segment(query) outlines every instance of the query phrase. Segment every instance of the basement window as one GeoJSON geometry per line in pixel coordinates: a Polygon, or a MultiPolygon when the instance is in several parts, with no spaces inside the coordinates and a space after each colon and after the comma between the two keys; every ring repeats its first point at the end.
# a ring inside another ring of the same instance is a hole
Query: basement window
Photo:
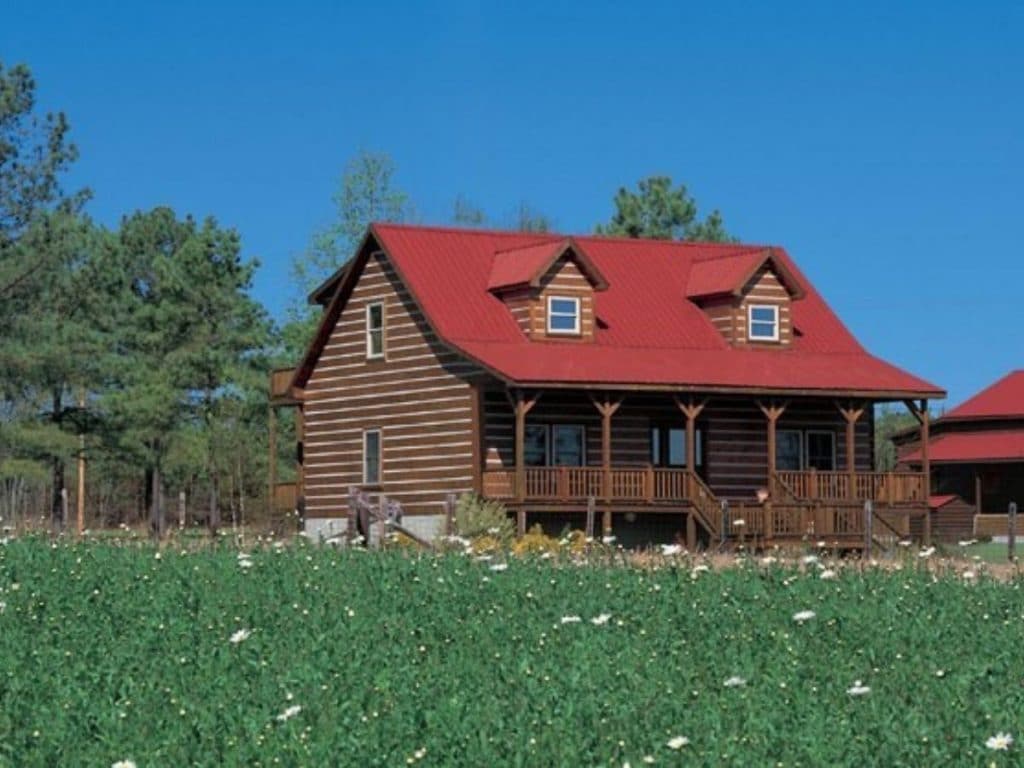
{"type": "Polygon", "coordinates": [[[748,339],[758,341],[779,341],[779,307],[774,305],[750,305],[748,312],[748,339]]]}
{"type": "Polygon", "coordinates": [[[576,297],[566,297],[552,296],[548,298],[547,328],[548,334],[580,334],[580,299],[576,297]]]}

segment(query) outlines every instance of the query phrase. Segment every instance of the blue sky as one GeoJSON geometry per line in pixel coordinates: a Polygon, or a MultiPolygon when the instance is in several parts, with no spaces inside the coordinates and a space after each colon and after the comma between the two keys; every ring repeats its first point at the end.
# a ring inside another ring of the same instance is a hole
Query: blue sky
{"type": "Polygon", "coordinates": [[[241,231],[247,253],[262,260],[255,294],[279,317],[291,295],[288,262],[332,215],[330,198],[346,160],[362,147],[389,152],[423,222],[447,223],[455,196],[466,196],[502,225],[521,200],[550,215],[564,232],[587,232],[610,215],[614,191],[659,172],[686,183],[705,211],[719,207],[730,230],[744,240],[783,244],[868,349],[947,388],[954,404],[1011,368],[1024,367],[1024,249],[1018,231],[1024,199],[1024,4],[882,3],[507,3],[135,3],[8,2],[0,26],[0,57],[32,65],[42,106],[67,111],[82,155],[71,181],[94,189],[91,214],[112,227],[123,213],[164,203],[199,216],[210,214],[241,231]]]}

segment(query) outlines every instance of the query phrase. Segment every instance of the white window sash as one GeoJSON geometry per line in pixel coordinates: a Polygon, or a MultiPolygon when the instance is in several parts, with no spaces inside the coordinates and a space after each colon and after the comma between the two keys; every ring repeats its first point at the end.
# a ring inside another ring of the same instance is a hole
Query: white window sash
{"type": "Polygon", "coordinates": [[[778,305],[753,304],[748,306],[747,321],[747,332],[749,340],[758,341],[778,341],[780,337],[780,314],[778,305]],[[755,323],[761,325],[771,323],[772,329],[772,335],[755,335],[753,328],[755,323]],[[755,310],[769,310],[772,314],[772,320],[754,320],[754,314],[755,310]]]}
{"type": "Polygon", "coordinates": [[[547,332],[550,334],[579,334],[581,326],[581,301],[579,297],[565,296],[549,296],[547,302],[547,332]],[[555,317],[572,317],[573,321],[573,329],[556,329],[552,327],[552,318],[555,317]],[[562,301],[573,302],[574,310],[571,314],[564,312],[554,312],[553,307],[555,301],[562,301]]]}

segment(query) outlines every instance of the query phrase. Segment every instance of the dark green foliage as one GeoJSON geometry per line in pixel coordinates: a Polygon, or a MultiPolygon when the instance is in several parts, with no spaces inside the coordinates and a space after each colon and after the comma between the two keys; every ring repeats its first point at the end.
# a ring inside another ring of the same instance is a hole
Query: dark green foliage
{"type": "Polygon", "coordinates": [[[684,562],[658,562],[657,569],[514,560],[503,572],[459,555],[440,558],[302,548],[254,552],[246,569],[230,548],[188,552],[128,546],[62,545],[16,540],[0,550],[0,747],[0,766],[109,765],[124,759],[151,765],[466,766],[641,766],[649,754],[660,765],[902,766],[1019,764],[1018,744],[1005,754],[988,751],[984,741],[999,731],[1018,732],[1024,708],[1020,674],[1020,583],[939,575],[908,562],[902,571],[841,569],[835,581],[791,568],[748,566],[698,575],[684,562]],[[860,697],[847,693],[858,679],[871,690],[860,697]],[[817,615],[800,625],[792,615],[806,609],[817,615]],[[690,744],[673,751],[667,742],[684,735],[690,744]],[[235,644],[229,639],[242,629],[250,634],[235,644]],[[725,686],[736,675],[745,685],[725,686]]]}
{"type": "Polygon", "coordinates": [[[616,209],[610,222],[606,225],[597,225],[596,232],[601,235],[671,240],[712,241],[718,242],[732,240],[725,229],[721,215],[717,210],[712,212],[705,221],[699,221],[697,204],[684,185],[673,187],[671,178],[666,176],[653,176],[640,181],[636,193],[621,187],[613,200],[616,209]]]}

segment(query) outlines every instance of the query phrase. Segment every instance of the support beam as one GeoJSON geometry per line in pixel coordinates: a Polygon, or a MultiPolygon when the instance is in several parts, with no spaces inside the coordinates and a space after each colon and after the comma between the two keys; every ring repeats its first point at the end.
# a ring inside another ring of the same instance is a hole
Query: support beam
{"type": "Polygon", "coordinates": [[[590,398],[601,417],[602,431],[602,480],[603,496],[606,503],[611,501],[612,493],[611,470],[611,419],[621,405],[623,397],[612,399],[611,395],[605,394],[602,399],[591,393],[590,398]]]}
{"type": "Polygon", "coordinates": [[[471,419],[470,429],[471,434],[472,470],[472,484],[473,492],[479,496],[483,491],[483,473],[486,463],[486,448],[484,439],[485,429],[485,401],[481,383],[477,381],[470,381],[471,419]]]}
{"type": "Polygon", "coordinates": [[[691,472],[696,472],[696,433],[695,424],[697,420],[707,403],[707,398],[698,401],[692,397],[684,401],[678,396],[673,396],[673,400],[686,419],[686,468],[691,472]]]}
{"type": "Polygon", "coordinates": [[[927,399],[921,399],[919,405],[912,400],[904,401],[907,408],[918,422],[920,426],[921,459],[924,490],[924,502],[926,509],[926,515],[924,519],[924,546],[929,546],[931,542],[931,516],[928,504],[931,493],[930,462],[929,453],[930,431],[930,417],[927,399]]]}
{"type": "Polygon", "coordinates": [[[787,402],[779,403],[773,400],[766,403],[758,401],[758,406],[767,420],[767,440],[768,486],[770,497],[774,495],[776,468],[776,440],[777,422],[786,410],[787,402]]]}
{"type": "Polygon", "coordinates": [[[980,472],[976,470],[975,473],[975,514],[983,514],[982,507],[982,481],[980,472]]]}
{"type": "Polygon", "coordinates": [[[851,401],[845,405],[837,401],[836,406],[846,422],[846,450],[848,481],[848,489],[847,498],[856,499],[856,440],[855,435],[857,422],[864,413],[866,406],[862,404],[858,405],[851,401]]]}
{"type": "MultiPolygon", "coordinates": [[[[522,390],[517,390],[513,393],[506,393],[512,405],[515,418],[515,468],[516,486],[515,491],[516,499],[522,502],[525,497],[526,486],[525,479],[525,420],[528,413],[536,404],[540,397],[540,392],[534,394],[532,398],[528,398],[522,390]]],[[[525,521],[525,514],[521,520],[525,521]]]]}
{"type": "Polygon", "coordinates": [[[277,464],[277,414],[274,406],[270,404],[268,416],[269,435],[268,440],[268,480],[269,484],[268,495],[268,520],[275,520],[276,506],[277,464]]]}

